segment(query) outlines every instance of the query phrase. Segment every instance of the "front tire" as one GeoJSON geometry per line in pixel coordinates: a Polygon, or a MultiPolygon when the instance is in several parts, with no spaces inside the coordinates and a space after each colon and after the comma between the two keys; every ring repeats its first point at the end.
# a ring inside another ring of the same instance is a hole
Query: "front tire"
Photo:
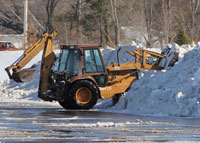
{"type": "Polygon", "coordinates": [[[98,99],[99,95],[99,92],[96,86],[92,81],[86,80],[82,80],[74,83],[70,88],[67,95],[66,96],[64,101],[59,101],[60,105],[66,109],[89,109],[93,107],[96,103],[98,99]]]}
{"type": "Polygon", "coordinates": [[[112,99],[113,106],[117,103],[122,95],[123,94],[117,94],[113,96],[112,99]]]}

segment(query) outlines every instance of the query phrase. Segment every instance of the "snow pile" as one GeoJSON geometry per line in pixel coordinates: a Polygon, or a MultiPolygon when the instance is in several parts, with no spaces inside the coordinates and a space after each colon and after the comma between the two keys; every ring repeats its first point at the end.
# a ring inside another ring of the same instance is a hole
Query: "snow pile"
{"type": "Polygon", "coordinates": [[[132,51],[137,49],[138,48],[140,47],[136,45],[133,46],[118,46],[116,49],[116,50],[109,48],[104,49],[102,52],[103,57],[104,61],[105,66],[106,65],[109,65],[113,63],[117,63],[117,51],[120,49],[119,53],[120,63],[124,63],[128,61],[133,61],[134,59],[135,58],[127,53],[126,54],[126,50],[132,51]]]}
{"type": "Polygon", "coordinates": [[[39,68],[38,68],[33,78],[30,82],[24,83],[18,83],[12,80],[6,80],[1,82],[0,85],[0,92],[1,96],[0,98],[3,100],[9,99],[15,101],[17,98],[17,100],[21,99],[32,100],[39,100],[39,97],[38,99],[37,95],[39,80],[39,68]]]}
{"type": "Polygon", "coordinates": [[[180,53],[180,61],[172,68],[166,70],[158,71],[145,71],[141,72],[139,80],[133,83],[130,91],[125,94],[115,106],[110,109],[117,110],[123,110],[123,112],[142,114],[168,115],[187,116],[200,116],[200,103],[199,105],[200,97],[200,55],[199,57],[200,49],[199,43],[195,46],[188,46],[190,45],[180,47],[177,45],[171,45],[176,47],[180,53]]]}
{"type": "MultiPolygon", "coordinates": [[[[34,64],[38,64],[38,68],[34,74],[33,78],[30,82],[24,83],[18,83],[12,80],[9,80],[8,76],[4,69],[10,65],[15,61],[22,55],[24,51],[20,50],[22,51],[8,51],[0,52],[0,58],[2,59],[3,63],[0,68],[1,72],[0,80],[0,97],[1,101],[5,101],[24,102],[30,102],[35,101],[40,102],[44,102],[48,104],[48,102],[43,101],[38,98],[38,89],[40,73],[40,61],[42,57],[42,52],[41,52],[28,63],[24,68],[28,68],[32,66],[34,64]],[[9,60],[4,60],[7,58],[9,60]]],[[[60,51],[55,51],[56,54],[60,53],[58,52],[60,51]]]]}

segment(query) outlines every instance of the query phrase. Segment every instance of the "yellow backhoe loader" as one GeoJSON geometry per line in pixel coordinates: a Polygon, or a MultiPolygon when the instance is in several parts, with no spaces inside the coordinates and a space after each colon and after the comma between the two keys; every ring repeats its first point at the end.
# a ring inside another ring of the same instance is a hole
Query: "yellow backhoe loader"
{"type": "Polygon", "coordinates": [[[93,107],[96,103],[99,98],[102,99],[112,98],[115,103],[117,102],[120,96],[124,93],[128,91],[134,81],[138,79],[138,72],[139,72],[145,69],[162,70],[166,65],[172,66],[178,59],[178,53],[169,49],[161,54],[142,49],[138,49],[133,51],[127,51],[127,53],[133,56],[135,60],[131,62],[127,63],[120,63],[119,56],[120,49],[117,51],[118,63],[105,66],[101,54],[99,45],[61,45],[61,52],[58,58],[58,66],[56,70],[52,68],[55,63],[56,59],[53,49],[53,42],[56,31],[51,32],[53,33],[47,34],[49,33],[44,34],[40,40],[31,47],[25,51],[23,55],[14,63],[10,66],[5,69],[9,76],[9,78],[14,80],[17,82],[22,82],[27,81],[26,78],[30,80],[29,76],[33,75],[34,70],[35,72],[36,67],[28,69],[22,70],[23,67],[36,55],[43,49],[43,54],[41,62],[40,81],[39,85],[38,96],[42,99],[48,101],[58,101],[63,108],[70,109],[89,109],[93,107]]]}

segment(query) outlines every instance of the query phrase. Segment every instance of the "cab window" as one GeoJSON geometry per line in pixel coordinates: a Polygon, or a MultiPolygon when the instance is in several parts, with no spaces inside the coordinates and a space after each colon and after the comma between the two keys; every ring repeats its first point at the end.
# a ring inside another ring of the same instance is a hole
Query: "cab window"
{"type": "Polygon", "coordinates": [[[78,49],[63,49],[61,56],[59,68],[58,70],[61,72],[66,72],[68,77],[72,76],[82,75],[80,74],[82,74],[81,59],[81,51],[78,49]]]}
{"type": "Polygon", "coordinates": [[[68,57],[66,69],[68,76],[75,76],[80,75],[82,74],[81,59],[81,51],[78,49],[72,49],[74,50],[70,50],[69,57],[68,57]]]}
{"type": "Polygon", "coordinates": [[[86,49],[88,50],[84,50],[84,59],[85,69],[86,73],[91,73],[100,72],[104,72],[104,69],[101,59],[98,49],[86,49]]]}
{"type": "Polygon", "coordinates": [[[102,63],[100,55],[98,50],[96,49],[94,50],[93,50],[96,64],[97,68],[97,71],[100,72],[104,72],[104,70],[103,63],[102,63]]]}
{"type": "Polygon", "coordinates": [[[61,58],[59,67],[59,71],[62,72],[66,69],[65,68],[67,61],[69,50],[67,49],[63,49],[62,53],[61,54],[61,58]]]}

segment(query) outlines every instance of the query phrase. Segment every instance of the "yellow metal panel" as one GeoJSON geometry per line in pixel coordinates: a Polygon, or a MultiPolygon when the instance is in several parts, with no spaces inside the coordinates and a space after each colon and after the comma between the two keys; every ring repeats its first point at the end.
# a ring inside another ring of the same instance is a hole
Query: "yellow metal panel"
{"type": "Polygon", "coordinates": [[[110,71],[119,71],[132,70],[136,70],[137,68],[135,64],[136,63],[131,62],[133,63],[121,63],[119,67],[117,64],[108,66],[106,68],[110,71]]]}
{"type": "Polygon", "coordinates": [[[40,77],[39,89],[38,96],[45,100],[45,94],[48,89],[49,89],[50,83],[48,82],[50,74],[50,72],[54,62],[55,62],[56,58],[56,56],[54,52],[53,51],[53,44],[54,36],[55,36],[53,32],[52,35],[51,33],[47,39],[45,47],[43,53],[41,66],[40,77]]]}
{"type": "MultiPolygon", "coordinates": [[[[111,84],[104,87],[100,87],[99,90],[100,88],[100,94],[102,99],[111,98],[116,94],[120,94],[126,92],[126,91],[131,85],[133,81],[137,80],[137,75],[135,74],[133,75],[130,73],[126,75],[124,75],[118,76],[120,75],[114,76],[116,77],[107,84],[111,84]]],[[[110,79],[111,79],[111,77],[107,77],[110,79]]]]}

